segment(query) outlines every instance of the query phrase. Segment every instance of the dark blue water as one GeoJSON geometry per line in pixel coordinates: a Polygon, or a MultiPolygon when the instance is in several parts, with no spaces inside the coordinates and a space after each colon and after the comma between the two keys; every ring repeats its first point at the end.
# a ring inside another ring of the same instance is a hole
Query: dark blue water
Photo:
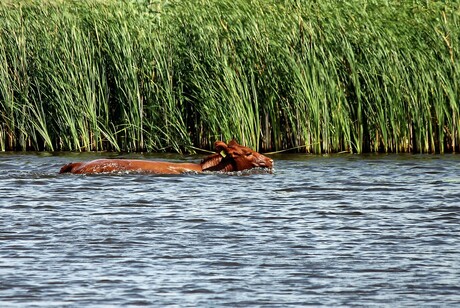
{"type": "MultiPolygon", "coordinates": [[[[430,156],[398,155],[362,156],[350,155],[325,157],[298,155],[275,157],[276,174],[227,175],[217,174],[169,176],[138,175],[134,174],[83,176],[57,173],[61,165],[68,162],[100,157],[94,154],[62,156],[0,153],[0,307],[78,307],[125,306],[232,307],[263,306],[276,307],[299,306],[460,306],[460,155],[430,156]]],[[[168,156],[168,160],[180,160],[180,156],[168,156]]]]}

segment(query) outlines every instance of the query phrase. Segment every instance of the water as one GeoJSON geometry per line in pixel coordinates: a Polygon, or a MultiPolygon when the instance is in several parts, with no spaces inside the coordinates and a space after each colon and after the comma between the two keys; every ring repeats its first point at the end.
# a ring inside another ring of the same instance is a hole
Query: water
{"type": "MultiPolygon", "coordinates": [[[[275,157],[276,174],[226,175],[219,174],[168,176],[138,175],[133,174],[84,176],[56,173],[66,162],[100,157],[96,154],[57,156],[46,154],[6,154],[0,156],[0,307],[162,306],[197,307],[298,306],[459,306],[460,299],[460,156],[376,155],[372,156],[340,155],[327,157],[296,155],[275,157]]],[[[150,158],[180,160],[179,156],[170,155],[150,158]]]]}

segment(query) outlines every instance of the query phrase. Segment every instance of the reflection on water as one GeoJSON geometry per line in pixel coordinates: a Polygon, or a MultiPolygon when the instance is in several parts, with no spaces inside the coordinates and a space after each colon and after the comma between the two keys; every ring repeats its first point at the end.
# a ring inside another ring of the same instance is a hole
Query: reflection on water
{"type": "MultiPolygon", "coordinates": [[[[384,305],[418,305],[453,306],[460,304],[460,158],[455,155],[433,156],[314,156],[296,155],[275,157],[275,174],[254,174],[247,176],[212,174],[191,174],[179,176],[127,175],[104,175],[86,176],[57,173],[61,165],[70,161],[93,159],[95,154],[65,156],[0,154],[0,306],[71,306],[132,305],[219,306],[242,307],[256,305],[278,306],[325,305],[329,306],[384,305]]],[[[169,155],[168,160],[179,160],[179,156],[169,155]]]]}

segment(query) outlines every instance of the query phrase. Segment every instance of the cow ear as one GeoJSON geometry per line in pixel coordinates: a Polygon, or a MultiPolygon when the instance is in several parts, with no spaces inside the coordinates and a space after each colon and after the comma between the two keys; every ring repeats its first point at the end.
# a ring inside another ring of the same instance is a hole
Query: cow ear
{"type": "Polygon", "coordinates": [[[219,141],[215,142],[215,148],[216,152],[221,153],[219,152],[223,152],[222,151],[226,153],[228,152],[228,148],[227,144],[226,144],[222,141],[219,141]]]}
{"type": "Polygon", "coordinates": [[[228,144],[228,146],[232,147],[239,146],[240,146],[236,140],[237,139],[232,139],[228,144]]]}

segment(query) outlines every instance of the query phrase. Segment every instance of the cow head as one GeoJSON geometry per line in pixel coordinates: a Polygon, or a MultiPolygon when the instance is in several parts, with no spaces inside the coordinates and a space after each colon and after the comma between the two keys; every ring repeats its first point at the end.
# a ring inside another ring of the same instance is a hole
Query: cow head
{"type": "Polygon", "coordinates": [[[203,171],[222,171],[224,172],[241,171],[254,168],[266,168],[273,169],[273,160],[247,147],[238,144],[234,139],[227,144],[222,141],[217,141],[215,144],[216,151],[220,154],[211,155],[202,162],[203,171]],[[210,163],[212,160],[213,164],[210,163]]]}

